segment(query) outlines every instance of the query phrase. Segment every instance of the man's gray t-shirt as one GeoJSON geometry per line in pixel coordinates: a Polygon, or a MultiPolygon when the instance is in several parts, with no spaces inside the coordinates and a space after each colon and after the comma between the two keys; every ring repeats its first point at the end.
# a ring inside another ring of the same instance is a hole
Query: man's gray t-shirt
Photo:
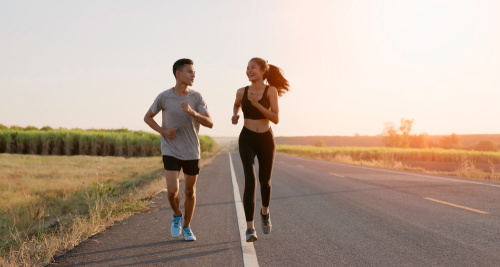
{"type": "Polygon", "coordinates": [[[161,136],[161,149],[162,155],[171,156],[181,160],[193,160],[200,159],[200,147],[198,135],[200,124],[192,117],[182,110],[181,102],[188,103],[192,109],[201,114],[207,113],[207,107],[200,93],[190,89],[185,96],[179,96],[174,93],[173,87],[159,94],[150,108],[153,114],[157,114],[161,111],[163,111],[162,129],[166,129],[177,128],[175,138],[172,139],[161,136]]]}

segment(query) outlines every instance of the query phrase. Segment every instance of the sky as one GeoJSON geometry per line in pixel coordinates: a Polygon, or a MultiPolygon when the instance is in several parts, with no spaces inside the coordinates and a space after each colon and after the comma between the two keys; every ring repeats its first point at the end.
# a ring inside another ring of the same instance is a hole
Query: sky
{"type": "Polygon", "coordinates": [[[215,136],[238,136],[243,124],[231,125],[231,119],[236,90],[249,84],[245,71],[249,60],[254,57],[262,57],[283,70],[291,85],[290,92],[279,98],[280,123],[272,126],[275,136],[336,135],[381,135],[386,121],[398,125],[401,118],[414,119],[412,134],[500,134],[500,90],[500,1],[386,0],[291,0],[243,1],[225,0],[203,1],[93,1],[14,1],[0,0],[0,124],[43,127],[127,129],[153,131],[144,123],[143,118],[157,95],[176,85],[171,66],[179,58],[193,59],[196,76],[192,89],[202,93],[214,122],[213,129],[201,127],[200,134],[215,136]]]}

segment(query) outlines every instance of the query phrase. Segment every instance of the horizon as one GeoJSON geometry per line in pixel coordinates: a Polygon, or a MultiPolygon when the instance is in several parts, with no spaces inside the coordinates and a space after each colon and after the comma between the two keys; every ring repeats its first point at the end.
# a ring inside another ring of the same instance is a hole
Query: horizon
{"type": "MultiPolygon", "coordinates": [[[[23,128],[30,127],[36,127],[39,131],[43,127],[49,127],[55,130],[61,129],[70,130],[81,130],[85,131],[100,130],[107,130],[111,131],[116,130],[142,131],[150,133],[159,134],[153,130],[136,130],[125,128],[112,128],[108,129],[102,128],[88,128],[84,129],[80,128],[53,127],[49,125],[45,125],[41,127],[39,127],[32,125],[28,125],[24,126],[20,125],[5,125],[0,122],[0,125],[3,125],[9,128],[12,127],[19,127],[23,128]]],[[[357,134],[351,135],[275,135],[275,137],[378,137],[382,137],[386,136],[382,133],[373,135],[364,135],[355,133],[357,134]]],[[[466,134],[455,133],[445,134],[436,134],[420,133],[410,132],[410,135],[418,135],[423,134],[429,136],[449,136],[453,134],[458,136],[462,136],[479,135],[479,136],[486,135],[500,135],[500,133],[490,133],[480,134],[476,133],[466,134]]],[[[216,136],[208,134],[199,134],[201,135],[205,135],[209,136],[213,138],[238,138],[238,135],[232,136],[216,136]]]]}
{"type": "Polygon", "coordinates": [[[50,0],[40,2],[4,1],[0,3],[0,34],[4,37],[0,45],[0,124],[43,127],[114,129],[123,128],[153,132],[143,121],[143,117],[157,95],[175,84],[171,69],[175,60],[185,57],[193,59],[197,77],[192,88],[202,94],[214,122],[214,129],[200,128],[200,135],[233,137],[240,134],[242,122],[235,126],[230,121],[236,90],[249,84],[245,71],[250,58],[261,57],[282,69],[291,85],[291,91],[280,98],[280,124],[271,126],[276,136],[376,136],[382,133],[386,122],[399,123],[400,118],[415,119],[412,134],[445,135],[500,134],[500,124],[496,123],[500,108],[496,102],[500,97],[500,51],[500,2],[491,0],[453,2],[444,0],[355,2],[320,0],[306,3],[296,0],[237,2],[226,0],[190,3],[152,1],[145,3],[137,1],[75,2],[50,0]]]}

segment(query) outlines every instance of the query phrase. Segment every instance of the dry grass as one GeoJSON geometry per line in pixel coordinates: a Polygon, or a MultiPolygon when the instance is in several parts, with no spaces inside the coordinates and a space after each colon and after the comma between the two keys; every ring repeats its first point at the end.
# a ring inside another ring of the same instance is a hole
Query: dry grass
{"type": "Polygon", "coordinates": [[[495,166],[500,160],[500,152],[485,152],[437,149],[412,149],[390,148],[380,148],[338,147],[324,147],[302,146],[278,145],[276,150],[278,152],[319,159],[345,163],[359,165],[402,170],[417,171],[427,173],[450,175],[473,178],[495,180],[500,181],[500,171],[495,166]],[[423,168],[417,168],[408,166],[401,162],[406,160],[448,162],[459,162],[461,166],[452,172],[438,171],[430,171],[423,168]],[[484,171],[475,167],[475,162],[487,163],[490,167],[490,171],[484,171]]]}
{"type": "MultiPolygon", "coordinates": [[[[75,246],[89,237],[103,230],[114,222],[125,218],[137,212],[148,210],[149,200],[165,188],[161,158],[135,158],[80,156],[45,156],[0,154],[0,231],[1,243],[0,266],[34,266],[47,264],[57,255],[75,246]]],[[[206,164],[215,154],[208,155],[204,153],[202,164],[206,164]]]]}
{"type": "Polygon", "coordinates": [[[490,167],[490,171],[486,172],[480,169],[476,168],[473,162],[469,160],[463,160],[460,166],[454,173],[456,175],[462,177],[466,177],[483,179],[500,181],[500,173],[499,171],[491,162],[489,163],[490,167]]]}

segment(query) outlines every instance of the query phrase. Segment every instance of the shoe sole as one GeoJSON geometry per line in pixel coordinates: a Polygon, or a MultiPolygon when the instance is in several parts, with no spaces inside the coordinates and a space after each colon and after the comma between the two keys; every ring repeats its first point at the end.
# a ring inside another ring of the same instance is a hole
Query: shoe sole
{"type": "Polygon", "coordinates": [[[171,230],[171,234],[173,237],[177,237],[181,236],[182,232],[182,230],[178,232],[180,233],[176,235],[174,235],[174,232],[173,234],[171,230]]]}
{"type": "Polygon", "coordinates": [[[245,241],[247,242],[253,242],[257,241],[257,237],[253,236],[252,236],[245,241]]]}
{"type": "Polygon", "coordinates": [[[265,234],[269,234],[270,233],[272,228],[270,227],[262,227],[262,229],[264,233],[265,234]]]}

